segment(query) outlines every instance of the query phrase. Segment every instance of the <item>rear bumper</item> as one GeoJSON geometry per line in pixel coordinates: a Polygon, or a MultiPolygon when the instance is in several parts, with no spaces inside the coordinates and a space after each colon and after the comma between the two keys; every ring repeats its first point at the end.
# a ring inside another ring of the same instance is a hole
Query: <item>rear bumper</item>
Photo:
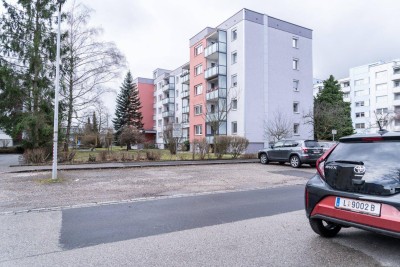
{"type": "Polygon", "coordinates": [[[377,196],[360,194],[356,193],[339,191],[332,188],[322,180],[317,173],[315,176],[310,179],[306,186],[305,195],[305,204],[307,217],[312,218],[322,219],[336,223],[341,225],[354,227],[379,233],[395,237],[400,238],[400,194],[389,196],[377,196]],[[371,215],[345,210],[335,208],[335,204],[336,196],[373,202],[377,203],[381,203],[381,213],[380,217],[371,215]]]}
{"type": "Polygon", "coordinates": [[[395,208],[391,206],[386,204],[382,204],[381,210],[381,214],[379,217],[335,208],[335,196],[327,196],[319,202],[314,208],[311,214],[310,218],[317,218],[324,219],[344,225],[356,227],[374,231],[379,231],[383,232],[400,237],[400,212],[395,208]]]}

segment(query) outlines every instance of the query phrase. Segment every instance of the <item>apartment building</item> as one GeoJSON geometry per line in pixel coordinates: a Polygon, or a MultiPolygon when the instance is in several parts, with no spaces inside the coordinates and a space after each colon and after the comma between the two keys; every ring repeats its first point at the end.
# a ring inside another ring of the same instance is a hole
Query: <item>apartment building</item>
{"type": "Polygon", "coordinates": [[[153,79],[143,78],[139,77],[133,80],[135,90],[138,90],[139,97],[141,101],[141,108],[140,110],[142,114],[143,118],[142,120],[144,133],[145,133],[145,137],[146,141],[153,141],[157,132],[154,129],[153,111],[153,107],[151,104],[153,101],[153,95],[154,83],[153,79]]]}
{"type": "Polygon", "coordinates": [[[173,123],[181,124],[183,138],[191,141],[205,137],[212,143],[214,135],[236,135],[246,137],[250,142],[247,152],[256,152],[274,139],[266,133],[266,125],[280,113],[291,123],[292,137],[297,139],[313,137],[312,127],[303,121],[302,112],[311,109],[313,104],[312,53],[312,30],[256,12],[247,9],[243,9],[216,27],[206,27],[189,40],[189,62],[173,70],[158,69],[153,72],[154,92],[154,125],[157,133],[156,142],[161,149],[164,143],[163,134],[165,127],[173,123]]]}
{"type": "MultiPolygon", "coordinates": [[[[379,130],[378,122],[388,130],[393,131],[400,131],[400,59],[387,62],[378,62],[350,68],[348,78],[338,80],[340,84],[344,101],[351,102],[351,116],[354,130],[358,133],[362,133],[375,132],[379,130]]],[[[321,83],[314,85],[314,96],[321,89],[321,83]]]]}

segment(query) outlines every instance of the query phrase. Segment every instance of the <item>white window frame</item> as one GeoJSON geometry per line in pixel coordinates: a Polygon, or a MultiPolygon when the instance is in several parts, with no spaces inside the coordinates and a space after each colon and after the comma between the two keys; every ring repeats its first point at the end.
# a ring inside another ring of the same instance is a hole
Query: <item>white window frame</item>
{"type": "Polygon", "coordinates": [[[293,135],[300,135],[299,132],[300,124],[298,123],[294,123],[293,126],[293,135]]]}
{"type": "Polygon", "coordinates": [[[364,101],[357,101],[359,102],[355,102],[355,107],[363,107],[365,105],[364,101]]]}
{"type": "Polygon", "coordinates": [[[194,68],[194,72],[195,76],[197,76],[201,74],[202,72],[202,64],[198,64],[200,65],[196,65],[194,68]]]}
{"type": "Polygon", "coordinates": [[[194,114],[197,115],[195,116],[202,115],[202,106],[201,104],[199,105],[195,105],[194,108],[194,114]]]}
{"type": "Polygon", "coordinates": [[[236,135],[238,130],[237,125],[237,121],[232,121],[231,124],[231,131],[232,135],[236,135]]]}
{"type": "Polygon", "coordinates": [[[365,123],[355,123],[355,128],[358,129],[365,129],[365,123]]]}
{"type": "Polygon", "coordinates": [[[299,60],[300,59],[294,58],[292,60],[292,66],[293,70],[299,70],[299,60]]]}
{"type": "Polygon", "coordinates": [[[194,54],[195,56],[199,55],[203,53],[203,48],[202,44],[197,45],[194,49],[194,54]]]}
{"type": "Polygon", "coordinates": [[[231,87],[236,87],[237,85],[237,74],[233,74],[231,77],[231,87]]]}
{"type": "Polygon", "coordinates": [[[231,40],[232,42],[236,40],[237,38],[237,28],[233,28],[235,29],[232,29],[231,34],[231,40]]]}
{"type": "Polygon", "coordinates": [[[292,47],[294,48],[298,48],[298,46],[299,38],[295,37],[292,37],[292,47]]]}
{"type": "Polygon", "coordinates": [[[232,65],[237,63],[237,57],[238,59],[237,51],[235,51],[231,53],[231,63],[232,65]]]}
{"type": "Polygon", "coordinates": [[[365,117],[365,112],[356,112],[355,114],[356,118],[361,118],[365,117]]]}
{"type": "Polygon", "coordinates": [[[236,98],[235,98],[230,101],[232,101],[231,105],[232,103],[232,110],[237,110],[237,106],[238,102],[236,98]]]}
{"type": "Polygon", "coordinates": [[[203,85],[201,84],[197,84],[199,85],[194,86],[194,91],[195,95],[201,95],[203,90],[203,85]]]}
{"type": "Polygon", "coordinates": [[[296,101],[297,102],[293,102],[293,112],[295,113],[299,113],[299,107],[300,103],[296,101]]]}
{"type": "Polygon", "coordinates": [[[295,79],[293,79],[293,89],[295,92],[299,92],[299,80],[295,79]]]}
{"type": "Polygon", "coordinates": [[[194,125],[195,136],[196,135],[202,135],[202,125],[200,124],[198,125],[194,125]]]}

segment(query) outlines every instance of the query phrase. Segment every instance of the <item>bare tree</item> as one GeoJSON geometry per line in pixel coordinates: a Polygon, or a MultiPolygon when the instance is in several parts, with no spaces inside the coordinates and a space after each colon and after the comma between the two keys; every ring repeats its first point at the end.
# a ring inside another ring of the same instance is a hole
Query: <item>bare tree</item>
{"type": "MultiPolygon", "coordinates": [[[[66,112],[66,140],[69,140],[70,130],[72,122],[73,116],[77,114],[99,100],[104,93],[110,91],[105,85],[114,79],[119,77],[121,71],[125,66],[125,58],[112,42],[104,42],[97,40],[102,31],[100,28],[92,28],[87,26],[92,10],[82,5],[76,5],[74,2],[66,20],[68,27],[66,33],[66,37],[63,42],[62,73],[62,78],[63,90],[62,94],[66,112]]],[[[63,149],[68,150],[67,143],[63,149]]]]}
{"type": "Polygon", "coordinates": [[[173,126],[170,122],[170,124],[166,125],[164,131],[163,130],[163,135],[164,143],[167,145],[168,149],[172,155],[175,155],[177,153],[177,149],[178,145],[182,142],[182,137],[174,137],[173,134],[173,126]]]}
{"type": "Polygon", "coordinates": [[[127,125],[128,126],[124,126],[120,136],[120,143],[126,145],[127,145],[127,151],[130,150],[132,145],[136,145],[141,143],[144,141],[144,137],[142,132],[138,129],[136,127],[127,125]]]}
{"type": "Polygon", "coordinates": [[[292,121],[281,110],[278,110],[273,113],[273,118],[270,120],[263,122],[265,123],[264,128],[264,133],[267,138],[271,141],[271,137],[275,140],[280,140],[284,138],[290,137],[292,135],[293,125],[292,121]]]}

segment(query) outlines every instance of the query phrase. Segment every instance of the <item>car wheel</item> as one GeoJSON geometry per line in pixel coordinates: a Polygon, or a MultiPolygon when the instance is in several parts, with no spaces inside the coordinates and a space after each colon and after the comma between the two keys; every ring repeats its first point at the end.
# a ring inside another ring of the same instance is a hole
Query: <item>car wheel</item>
{"type": "Polygon", "coordinates": [[[294,168],[299,168],[301,166],[301,162],[299,157],[295,155],[294,155],[290,157],[290,165],[294,168]]]}
{"type": "Polygon", "coordinates": [[[317,219],[309,219],[310,225],[313,231],[323,237],[330,238],[335,237],[341,229],[341,226],[334,223],[323,221],[325,220],[317,219]]]}
{"type": "Polygon", "coordinates": [[[280,165],[284,165],[286,163],[282,161],[279,162],[280,165]]]}
{"type": "Polygon", "coordinates": [[[264,153],[260,155],[260,162],[263,164],[268,164],[269,162],[269,160],[266,154],[264,153]]]}

